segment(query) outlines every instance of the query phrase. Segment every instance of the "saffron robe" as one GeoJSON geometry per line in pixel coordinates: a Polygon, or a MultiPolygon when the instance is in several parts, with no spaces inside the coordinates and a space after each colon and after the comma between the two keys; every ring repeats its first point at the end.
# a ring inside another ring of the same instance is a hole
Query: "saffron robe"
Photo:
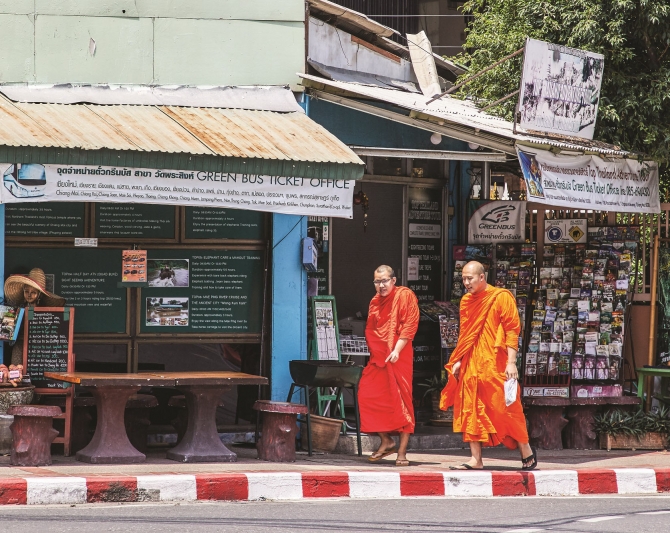
{"type": "Polygon", "coordinates": [[[508,357],[507,346],[518,350],[518,335],[521,327],[515,300],[509,291],[487,285],[486,289],[478,294],[467,293],[462,299],[460,306],[460,331],[458,343],[447,364],[448,382],[441,395],[440,408],[446,410],[449,406],[454,405],[453,432],[462,432],[465,442],[480,442],[485,446],[495,446],[501,443],[511,449],[516,449],[519,443],[529,443],[525,419],[518,388],[516,401],[509,406],[505,405],[504,383],[507,379],[505,372],[508,357]],[[454,378],[453,365],[461,361],[459,379],[454,378]]]}
{"type": "Polygon", "coordinates": [[[378,294],[371,300],[365,333],[371,358],[363,371],[359,385],[358,396],[361,426],[362,431],[368,433],[413,433],[415,424],[412,396],[413,350],[411,342],[417,331],[419,320],[419,312],[417,299],[412,290],[405,287],[396,286],[387,296],[382,297],[378,294]],[[385,362],[400,338],[409,339],[395,363],[385,362]]]}

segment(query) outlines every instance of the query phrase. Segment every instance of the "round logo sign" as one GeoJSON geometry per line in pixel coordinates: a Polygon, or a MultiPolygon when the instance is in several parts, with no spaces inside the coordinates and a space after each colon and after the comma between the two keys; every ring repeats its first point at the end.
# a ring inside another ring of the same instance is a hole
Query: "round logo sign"
{"type": "Polygon", "coordinates": [[[563,236],[563,233],[560,227],[555,226],[551,226],[553,227],[550,227],[547,233],[549,241],[556,242],[560,241],[563,236]]]}

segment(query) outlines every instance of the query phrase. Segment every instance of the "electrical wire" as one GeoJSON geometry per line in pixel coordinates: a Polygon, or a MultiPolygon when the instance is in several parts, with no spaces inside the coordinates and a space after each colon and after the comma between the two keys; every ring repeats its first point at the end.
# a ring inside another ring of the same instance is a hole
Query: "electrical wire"
{"type": "Polygon", "coordinates": [[[302,221],[305,217],[304,215],[300,217],[300,218],[292,228],[273,246],[272,250],[273,250],[283,242],[283,240],[289,236],[302,221]]]}

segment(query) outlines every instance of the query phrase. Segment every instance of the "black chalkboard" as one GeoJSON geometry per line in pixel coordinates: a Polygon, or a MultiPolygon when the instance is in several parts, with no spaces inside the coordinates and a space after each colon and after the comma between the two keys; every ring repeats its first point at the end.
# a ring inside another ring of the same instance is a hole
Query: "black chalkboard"
{"type": "Polygon", "coordinates": [[[139,312],[139,330],[141,334],[257,334],[261,331],[263,286],[264,252],[259,250],[149,250],[147,264],[148,287],[141,288],[139,312]]]}
{"type": "Polygon", "coordinates": [[[5,234],[9,237],[33,237],[46,238],[83,237],[85,224],[85,203],[56,202],[29,203],[5,204],[5,234]]]}
{"type": "Polygon", "coordinates": [[[214,239],[251,240],[263,240],[265,236],[265,214],[260,212],[234,209],[199,207],[185,207],[184,238],[201,240],[214,239]]]}
{"type": "Polygon", "coordinates": [[[25,314],[24,325],[24,364],[25,372],[30,376],[32,384],[37,388],[64,388],[63,382],[51,380],[44,377],[44,372],[67,372],[73,370],[73,360],[72,349],[74,318],[74,308],[28,308],[25,314]]]}
{"type": "Polygon", "coordinates": [[[49,289],[66,299],[66,305],[76,307],[79,312],[75,333],[125,333],[127,320],[127,292],[125,288],[118,288],[117,283],[121,281],[121,249],[85,248],[27,248],[7,247],[5,251],[5,276],[28,273],[32,268],[38,267],[43,269],[47,276],[49,289]]]}
{"type": "Polygon", "coordinates": [[[174,206],[166,205],[138,204],[115,204],[95,203],[95,236],[102,239],[133,239],[137,240],[158,239],[175,239],[176,211],[174,206]]]}

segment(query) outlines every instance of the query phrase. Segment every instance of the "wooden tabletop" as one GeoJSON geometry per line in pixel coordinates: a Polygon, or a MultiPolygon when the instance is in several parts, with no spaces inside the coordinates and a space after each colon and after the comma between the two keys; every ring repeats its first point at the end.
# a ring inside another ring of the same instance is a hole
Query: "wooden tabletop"
{"type": "Polygon", "coordinates": [[[200,386],[209,386],[263,385],[268,383],[267,378],[238,372],[222,371],[212,372],[159,372],[123,373],[71,372],[67,373],[55,372],[43,372],[46,378],[57,380],[89,387],[140,386],[171,387],[195,385],[200,386]]]}

